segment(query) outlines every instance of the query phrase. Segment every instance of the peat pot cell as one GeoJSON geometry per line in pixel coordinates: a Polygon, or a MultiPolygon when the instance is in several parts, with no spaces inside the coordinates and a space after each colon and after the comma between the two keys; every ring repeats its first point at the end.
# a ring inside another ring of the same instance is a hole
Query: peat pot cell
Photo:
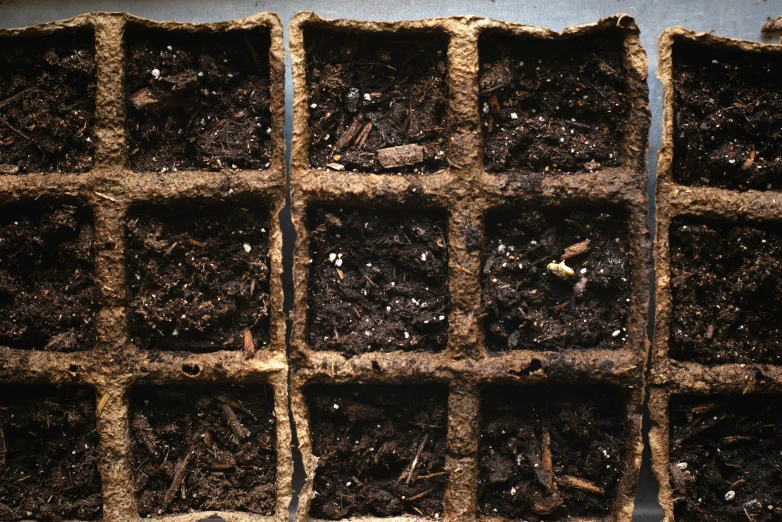
{"type": "Polygon", "coordinates": [[[743,190],[779,190],[782,186],[782,85],[779,80],[782,75],[782,53],[764,54],[753,52],[726,50],[685,42],[676,42],[673,49],[674,130],[673,177],[675,181],[686,185],[707,186],[743,190]]]}
{"type": "Polygon", "coordinates": [[[93,135],[96,83],[95,41],[92,29],[62,30],[46,36],[0,37],[0,174],[65,172],[80,173],[92,169],[94,149],[93,135]]]}
{"type": "Polygon", "coordinates": [[[445,470],[447,422],[447,387],[433,385],[311,385],[306,389],[313,453],[318,459],[313,485],[315,493],[310,506],[310,516],[323,519],[339,519],[364,515],[383,517],[411,515],[439,518],[443,513],[443,498],[448,474],[445,470]]]}
{"type": "Polygon", "coordinates": [[[562,40],[543,40],[488,32],[480,37],[479,103],[484,152],[484,168],[490,172],[582,172],[620,166],[630,107],[630,102],[623,56],[623,35],[618,29],[562,40]]]}
{"type": "Polygon", "coordinates": [[[190,204],[165,207],[140,207],[132,210],[125,221],[126,235],[126,265],[129,294],[129,319],[131,336],[138,346],[148,349],[208,352],[219,350],[245,350],[249,354],[266,346],[269,341],[269,306],[268,213],[235,206],[190,204]]]}
{"type": "Polygon", "coordinates": [[[670,406],[670,436],[669,473],[674,500],[674,514],[677,522],[711,522],[749,520],[756,522],[768,522],[782,520],[782,483],[779,472],[782,467],[782,425],[779,414],[782,407],[780,396],[745,395],[741,396],[673,396],[670,406]]]}
{"type": "Polygon", "coordinates": [[[489,214],[483,257],[482,288],[488,349],[496,351],[516,350],[559,351],[589,349],[621,349],[625,344],[627,332],[625,326],[628,318],[631,271],[625,214],[621,210],[600,211],[545,208],[526,210],[504,209],[489,214]]]}
{"type": "Polygon", "coordinates": [[[130,420],[131,440],[130,444],[131,460],[139,513],[142,517],[205,510],[238,511],[266,515],[273,514],[276,501],[276,438],[273,394],[270,387],[263,385],[195,386],[138,387],[132,392],[130,420]]]}
{"type": "Polygon", "coordinates": [[[447,236],[447,220],[444,213],[353,209],[349,208],[316,208],[309,213],[310,255],[308,342],[312,349],[340,351],[343,355],[350,356],[373,351],[391,351],[395,350],[436,352],[444,349],[447,339],[449,301],[447,285],[448,259],[447,236]]]}
{"type": "Polygon", "coordinates": [[[670,230],[670,286],[672,305],[669,355],[674,359],[697,362],[702,364],[761,363],[779,364],[782,353],[780,330],[782,321],[782,228],[778,223],[754,227],[744,222],[731,223],[685,217],[673,221],[670,230]]]}
{"type": "Polygon", "coordinates": [[[126,30],[126,63],[125,78],[128,140],[130,167],[133,171],[164,172],[183,170],[264,169],[269,167],[271,155],[271,132],[269,62],[270,36],[268,29],[233,30],[221,33],[192,33],[184,31],[153,29],[132,25],[126,30]]]}
{"type": "Polygon", "coordinates": [[[0,476],[0,519],[5,521],[28,520],[58,521],[63,520],[98,520],[102,518],[101,481],[98,468],[99,453],[95,414],[96,408],[95,392],[88,388],[41,386],[2,386],[0,392],[0,462],[3,472],[0,476]]]}
{"type": "Polygon", "coordinates": [[[626,444],[625,412],[620,391],[610,386],[577,386],[513,388],[501,386],[489,387],[484,392],[482,402],[482,423],[479,453],[479,510],[487,516],[530,521],[549,520],[563,520],[579,517],[604,517],[611,512],[621,474],[626,444]]]}
{"type": "Polygon", "coordinates": [[[447,56],[448,38],[442,33],[351,33],[308,26],[305,30],[306,65],[310,131],[310,164],[313,168],[364,172],[427,173],[442,170],[448,166],[448,111],[447,56]]]}
{"type": "Polygon", "coordinates": [[[93,266],[94,236],[92,212],[88,209],[69,205],[62,206],[14,207],[0,209],[0,344],[18,349],[60,351],[91,350],[96,338],[94,323],[98,296],[94,281],[93,266]]]}

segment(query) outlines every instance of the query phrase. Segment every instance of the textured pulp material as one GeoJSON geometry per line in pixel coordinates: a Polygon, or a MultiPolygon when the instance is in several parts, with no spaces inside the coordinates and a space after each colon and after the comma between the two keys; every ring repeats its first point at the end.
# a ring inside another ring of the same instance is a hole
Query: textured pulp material
{"type": "MultiPolygon", "coordinates": [[[[46,35],[66,28],[87,27],[94,29],[96,44],[97,80],[94,169],[84,174],[37,174],[0,176],[0,204],[44,200],[50,202],[73,201],[93,209],[95,236],[94,274],[99,293],[96,345],[76,354],[18,350],[0,346],[0,379],[5,383],[43,383],[88,385],[95,389],[99,412],[97,426],[102,456],[100,466],[103,490],[104,520],[126,521],[139,519],[130,466],[128,417],[130,389],[136,384],[241,382],[267,383],[273,388],[277,435],[277,501],[273,516],[265,517],[236,513],[216,513],[229,521],[287,521],[293,465],[290,446],[291,434],[288,411],[287,371],[282,282],[282,237],[277,216],[285,201],[284,98],[284,54],[282,25],[276,14],[262,13],[240,20],[216,23],[189,23],[155,22],[123,14],[96,13],[22,29],[0,30],[2,37],[46,35]],[[141,203],[162,205],[177,202],[250,202],[270,211],[270,263],[271,329],[269,346],[249,357],[241,351],[204,354],[166,353],[141,351],[130,340],[126,319],[127,307],[123,220],[130,206],[141,203]],[[270,67],[272,134],[273,151],[270,168],[262,171],[181,172],[164,174],[131,172],[127,167],[126,146],[123,31],[128,23],[165,30],[178,30],[200,34],[224,32],[233,29],[263,28],[271,33],[270,67]]],[[[214,513],[194,513],[166,517],[166,520],[197,521],[214,513]]]]}

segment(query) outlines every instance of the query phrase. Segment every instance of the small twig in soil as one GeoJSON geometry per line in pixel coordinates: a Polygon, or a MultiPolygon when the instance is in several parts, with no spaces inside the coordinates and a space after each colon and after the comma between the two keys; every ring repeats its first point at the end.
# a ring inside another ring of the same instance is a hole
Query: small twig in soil
{"type": "Polygon", "coordinates": [[[11,131],[25,139],[30,140],[29,136],[28,136],[20,131],[14,127],[4,118],[0,117],[0,122],[7,126],[11,131]]]}
{"type": "Polygon", "coordinates": [[[413,482],[418,482],[416,481],[424,480],[437,477],[440,476],[449,475],[451,471],[441,471],[443,472],[438,472],[425,475],[417,476],[413,482]]]}
{"type": "Polygon", "coordinates": [[[409,484],[414,472],[415,468],[417,465],[419,458],[428,439],[428,434],[426,434],[423,439],[411,464],[410,469],[405,482],[407,484],[409,484]]]}
{"type": "Polygon", "coordinates": [[[187,455],[175,465],[172,483],[163,498],[162,509],[165,510],[172,501],[183,482],[186,472],[188,463],[192,455],[192,451],[188,451],[187,455]]]}
{"type": "Polygon", "coordinates": [[[6,446],[5,441],[4,432],[2,427],[0,427],[0,469],[5,470],[6,466],[6,446]]]}
{"type": "Polygon", "coordinates": [[[241,424],[233,410],[229,404],[223,403],[223,412],[226,418],[227,423],[239,441],[243,440],[249,436],[249,431],[241,424]]]}
{"type": "Polygon", "coordinates": [[[368,122],[364,127],[356,140],[355,144],[355,148],[358,149],[362,148],[367,139],[369,134],[372,130],[373,126],[372,122],[368,122]]]}
{"type": "Polygon", "coordinates": [[[411,497],[404,499],[408,502],[411,502],[419,499],[422,498],[436,489],[437,488],[431,488],[427,490],[426,490],[411,497]]]}
{"type": "Polygon", "coordinates": [[[556,489],[556,485],[553,479],[553,472],[552,457],[550,447],[550,435],[548,430],[544,428],[542,432],[541,443],[541,464],[546,475],[546,480],[548,484],[547,489],[549,490],[556,489]]]}
{"type": "Polygon", "coordinates": [[[595,494],[604,495],[605,493],[604,489],[598,486],[592,482],[581,478],[564,475],[566,476],[557,477],[555,480],[557,484],[563,486],[581,490],[582,491],[595,494]]]}
{"type": "Polygon", "coordinates": [[[8,104],[20,98],[29,93],[34,92],[42,92],[36,87],[30,87],[25,89],[14,95],[4,100],[0,101],[0,107],[3,107],[8,104]]]}

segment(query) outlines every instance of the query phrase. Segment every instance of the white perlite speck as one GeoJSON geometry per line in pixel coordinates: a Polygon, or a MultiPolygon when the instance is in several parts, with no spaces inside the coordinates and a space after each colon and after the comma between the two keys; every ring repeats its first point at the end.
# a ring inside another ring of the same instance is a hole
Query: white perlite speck
{"type": "Polygon", "coordinates": [[[151,73],[153,77],[158,78],[159,78],[161,74],[159,70],[159,69],[155,68],[157,69],[153,69],[151,73]]]}
{"type": "Polygon", "coordinates": [[[618,337],[621,333],[621,331],[619,330],[617,330],[612,333],[612,337],[618,337]]]}
{"type": "Polygon", "coordinates": [[[735,497],[735,491],[731,490],[729,490],[724,496],[726,501],[732,501],[735,497]]]}
{"type": "Polygon", "coordinates": [[[244,243],[243,246],[243,248],[246,253],[250,253],[252,249],[252,248],[248,243],[244,243]]]}

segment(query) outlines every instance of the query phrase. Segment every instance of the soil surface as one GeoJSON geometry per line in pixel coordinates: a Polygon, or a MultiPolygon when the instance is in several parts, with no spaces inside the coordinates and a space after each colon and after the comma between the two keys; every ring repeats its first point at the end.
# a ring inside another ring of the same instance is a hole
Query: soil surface
{"type": "Polygon", "coordinates": [[[482,290],[486,321],[486,343],[489,350],[500,351],[517,349],[555,351],[586,349],[619,349],[624,346],[626,335],[625,325],[628,315],[631,272],[626,220],[619,211],[613,213],[549,208],[530,210],[505,209],[489,216],[483,256],[482,290]],[[558,264],[564,260],[566,272],[551,264],[558,264]]]}
{"type": "Polygon", "coordinates": [[[25,37],[0,37],[0,174],[65,172],[78,173],[89,171],[93,167],[94,139],[92,132],[94,121],[96,83],[95,40],[91,30],[68,30],[47,36],[25,37]]]}
{"type": "Polygon", "coordinates": [[[164,207],[133,209],[125,222],[127,237],[126,252],[129,295],[129,319],[131,335],[138,346],[149,349],[207,352],[218,350],[245,350],[249,355],[269,343],[269,300],[268,215],[263,212],[223,205],[207,206],[195,204],[164,207]]]}
{"type": "Polygon", "coordinates": [[[338,350],[346,357],[372,351],[439,351],[446,347],[449,305],[447,281],[447,222],[444,214],[421,212],[320,208],[310,212],[310,273],[308,341],[311,348],[317,350],[338,350]],[[403,212],[409,216],[403,219],[399,215],[403,212]]]}
{"type": "Polygon", "coordinates": [[[60,389],[49,386],[5,386],[0,389],[0,461],[3,471],[0,477],[0,519],[8,521],[23,520],[55,521],[68,520],[98,520],[102,518],[101,480],[98,469],[100,453],[97,447],[98,439],[95,416],[96,406],[95,391],[90,389],[67,387],[60,389]]]}
{"type": "Polygon", "coordinates": [[[131,169],[138,171],[170,172],[179,170],[268,169],[271,153],[269,58],[270,36],[266,30],[238,30],[217,34],[192,34],[179,31],[152,30],[131,25],[127,32],[126,41],[127,62],[125,74],[128,142],[131,169]]]}
{"type": "Polygon", "coordinates": [[[94,232],[91,213],[88,209],[67,205],[57,207],[44,206],[7,208],[0,212],[0,344],[14,348],[59,351],[92,350],[96,337],[94,323],[98,296],[93,277],[94,232]]]}
{"type": "Polygon", "coordinates": [[[674,121],[673,179],[685,185],[708,186],[743,190],[782,189],[782,55],[721,50],[680,42],[673,47],[674,121]]]}
{"type": "Polygon", "coordinates": [[[170,513],[186,513],[192,510],[212,510],[237,511],[268,515],[273,513],[276,501],[276,438],[272,390],[266,386],[246,386],[175,387],[142,387],[134,390],[131,407],[131,462],[140,515],[144,517],[170,513]]]}
{"type": "Polygon", "coordinates": [[[764,363],[779,364],[782,360],[782,340],[779,332],[782,325],[782,225],[769,225],[759,228],[743,223],[735,224],[706,220],[683,218],[674,222],[670,228],[672,309],[671,318],[670,356],[676,359],[711,364],[740,363],[764,363]]]}
{"type": "Polygon", "coordinates": [[[438,34],[391,34],[380,36],[309,28],[305,34],[311,135],[310,140],[310,163],[312,167],[361,172],[426,173],[442,170],[448,166],[448,105],[447,36],[438,34]],[[405,150],[415,152],[410,157],[385,160],[378,151],[403,145],[408,146],[405,150]]]}
{"type": "Polygon", "coordinates": [[[484,394],[482,404],[483,415],[479,453],[480,476],[479,481],[479,512],[487,516],[521,519],[531,522],[543,520],[567,520],[573,517],[602,517],[608,515],[615,499],[617,483],[621,476],[626,443],[622,401],[618,389],[591,384],[587,386],[541,386],[530,388],[489,387],[484,394]]]}
{"type": "Polygon", "coordinates": [[[365,515],[384,517],[410,515],[433,517],[443,515],[443,497],[447,480],[445,469],[448,389],[438,386],[338,385],[309,386],[307,391],[313,454],[318,457],[318,466],[314,480],[315,495],[310,506],[310,515],[317,518],[336,519],[365,515]]]}
{"type": "Polygon", "coordinates": [[[630,106],[623,57],[623,37],[620,31],[604,31],[597,35],[588,35],[561,41],[548,41],[488,33],[480,38],[479,100],[484,147],[484,166],[488,172],[580,172],[620,166],[630,106]]]}
{"type": "Polygon", "coordinates": [[[782,520],[782,481],[779,476],[782,465],[782,422],[779,415],[782,403],[779,396],[746,395],[742,397],[712,396],[708,397],[676,396],[672,398],[670,409],[670,460],[669,471],[674,499],[674,514],[677,521],[688,522],[715,522],[749,520],[756,522],[767,522],[782,520]]]}

